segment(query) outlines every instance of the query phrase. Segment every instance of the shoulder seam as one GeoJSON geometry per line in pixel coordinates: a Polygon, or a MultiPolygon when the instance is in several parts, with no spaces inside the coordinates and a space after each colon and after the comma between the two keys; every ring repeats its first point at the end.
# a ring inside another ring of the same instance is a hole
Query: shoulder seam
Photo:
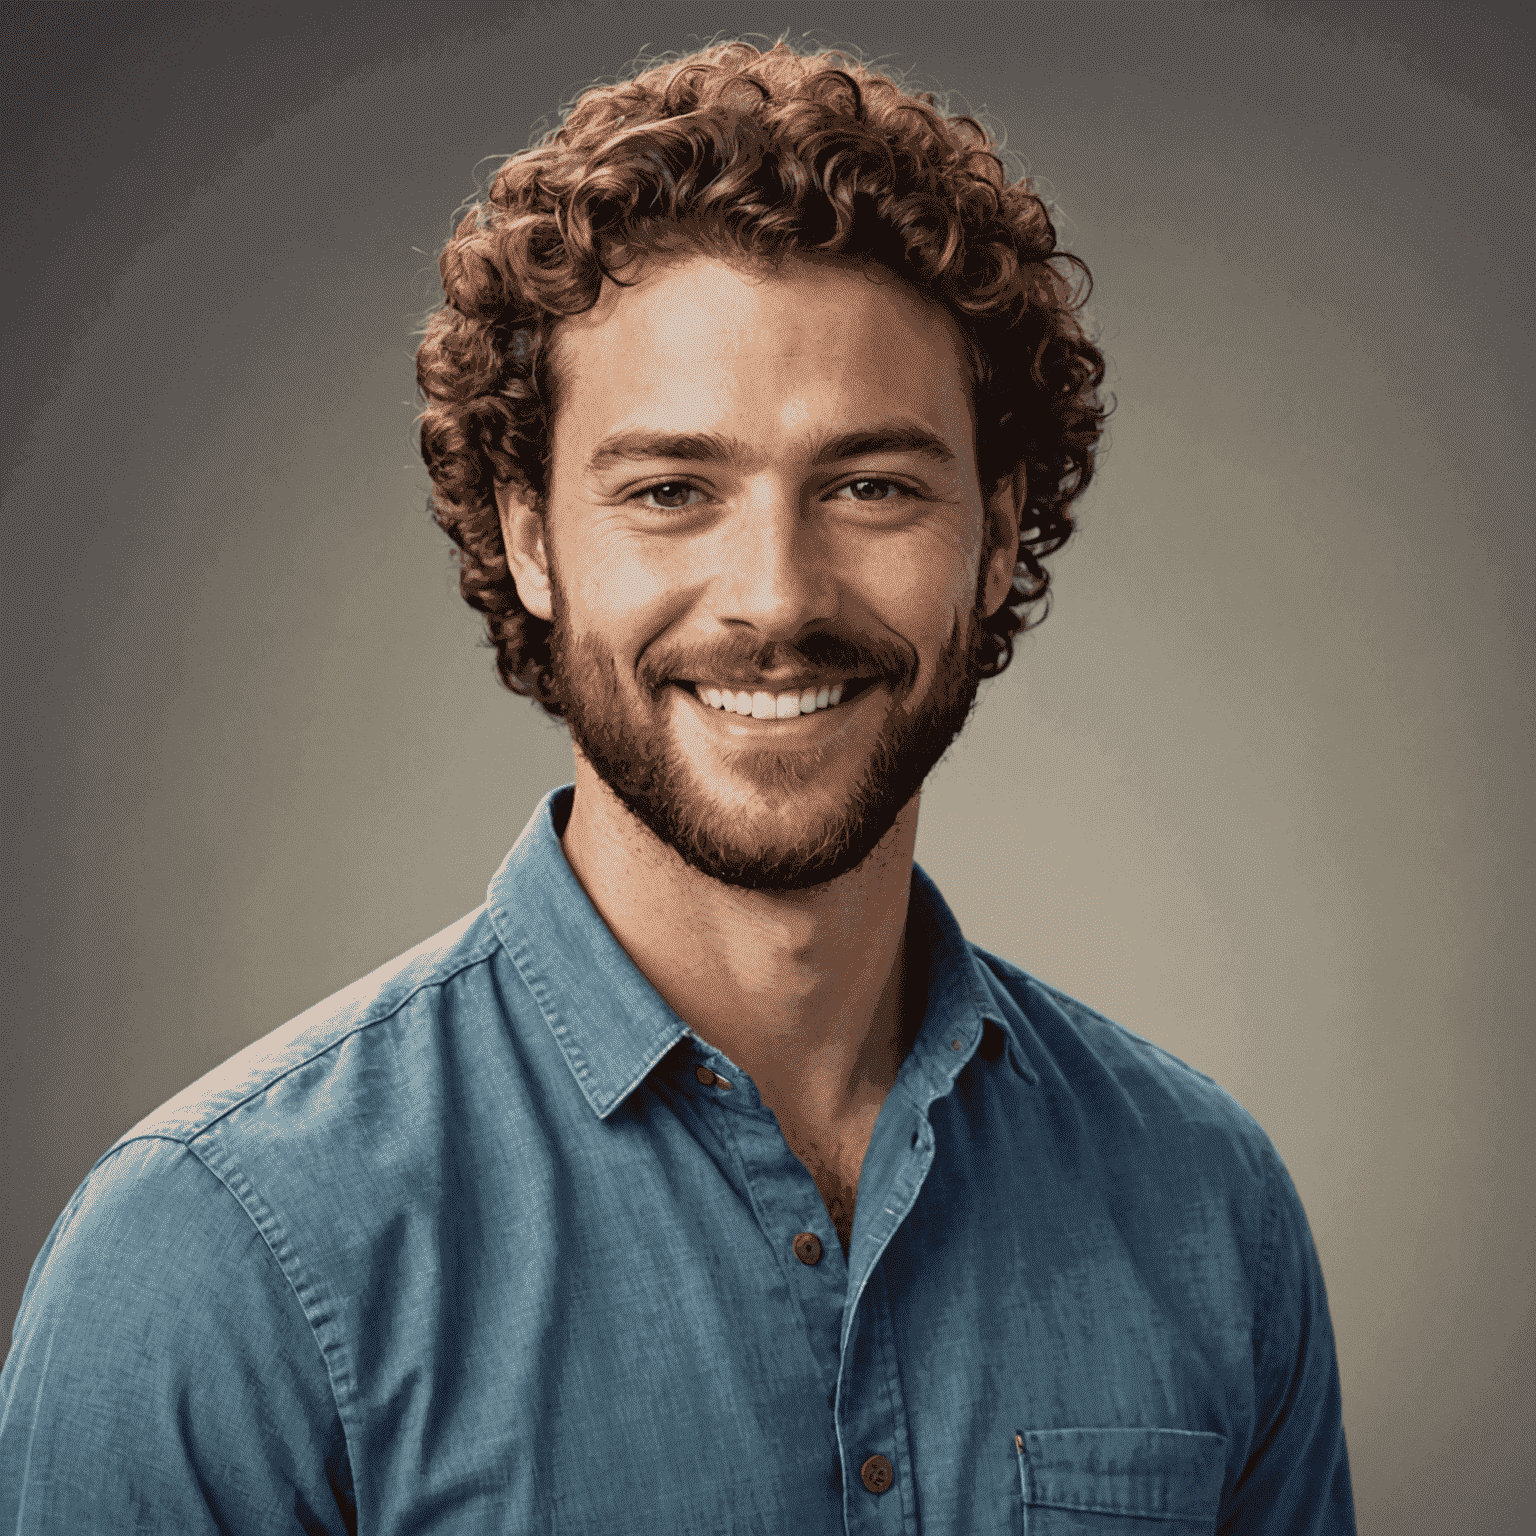
{"type": "Polygon", "coordinates": [[[133,1143],[145,1140],[164,1141],[187,1153],[214,1181],[239,1210],[261,1241],[263,1247],[277,1268],[304,1321],[326,1377],[327,1387],[347,1451],[349,1465],[353,1456],[346,1421],[337,1397],[335,1382],[324,1347],[316,1332],[314,1323],[286,1267],[278,1256],[269,1237],[246,1204],[224,1179],[193,1146],[177,1137],[151,1131],[130,1137],[116,1144],[94,1164],[91,1172],[133,1143]]]}
{"type": "Polygon", "coordinates": [[[483,963],[504,945],[492,927],[492,940],[483,951],[468,958],[462,964],[442,975],[426,978],[384,1013],[357,1021],[342,1034],[308,1056],[265,1079],[239,1099],[183,1135],[167,1129],[149,1129],[123,1138],[113,1144],[92,1166],[92,1170],[121,1146],[138,1139],[163,1139],[179,1143],[191,1150],[193,1142],[259,1094],[268,1090],[288,1076],[319,1059],[364,1030],[389,1021],[425,990],[435,986],[444,986],[469,969],[483,963]]]}
{"type": "Polygon", "coordinates": [[[314,1322],[298,1291],[293,1278],[273,1247],[270,1237],[245,1203],[215,1168],[192,1145],[183,1143],[184,1148],[209,1174],[235,1203],[260,1238],[264,1247],[277,1267],[305,1322],[325,1374],[333,1408],[346,1445],[349,1465],[353,1459],[346,1419],[337,1396],[335,1381],[324,1346],[316,1331],[314,1322]]]}
{"type": "Polygon", "coordinates": [[[983,961],[994,960],[1014,971],[1025,981],[1034,986],[1065,1009],[1086,1015],[1121,1036],[1152,1052],[1164,1063],[1185,1077],[1196,1081],[1215,1091],[1226,1104],[1240,1111],[1243,1118],[1263,1134],[1252,1114],[1233,1094],[1215,1079],[1152,1040],[1106,1015],[1079,999],[1042,980],[1007,959],[973,945],[973,949],[983,961]]]}
{"type": "Polygon", "coordinates": [[[1100,1023],[1148,1048],[1169,1065],[1216,1089],[1226,1098],[1237,1104],[1231,1094],[1214,1079],[1147,1037],[1112,1019],[1085,1003],[1030,975],[1029,979],[1055,1000],[1085,1013],[1100,1023]]]}

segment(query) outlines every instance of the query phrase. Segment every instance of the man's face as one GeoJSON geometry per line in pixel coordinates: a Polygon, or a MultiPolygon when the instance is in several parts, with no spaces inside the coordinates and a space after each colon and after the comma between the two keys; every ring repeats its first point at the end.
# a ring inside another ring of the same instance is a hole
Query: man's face
{"type": "Polygon", "coordinates": [[[556,362],[561,385],[543,520],[508,490],[500,502],[510,558],[525,606],[551,621],[557,684],[577,749],[624,804],[692,866],[731,885],[786,891],[821,884],[859,865],[886,833],[965,722],[979,683],[979,617],[998,608],[1011,583],[1018,531],[1011,483],[989,502],[978,484],[962,342],[953,320],[886,273],[876,282],[848,264],[794,262],[772,276],[697,255],[645,266],[635,287],[606,284],[595,308],[562,324],[556,362]]]}

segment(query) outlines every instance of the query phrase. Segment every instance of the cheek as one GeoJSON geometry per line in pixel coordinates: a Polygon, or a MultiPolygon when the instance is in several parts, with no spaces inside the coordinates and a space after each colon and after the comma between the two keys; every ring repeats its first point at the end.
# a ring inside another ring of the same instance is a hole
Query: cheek
{"type": "Polygon", "coordinates": [[[947,645],[956,624],[971,612],[975,602],[979,552],[962,550],[945,541],[927,540],[897,549],[870,548],[862,562],[860,587],[884,624],[922,651],[947,645]]]}
{"type": "Polygon", "coordinates": [[[642,644],[665,619],[675,600],[679,582],[675,571],[651,549],[640,546],[579,550],[564,542],[551,550],[568,622],[577,633],[602,635],[612,650],[619,651],[642,644]]]}

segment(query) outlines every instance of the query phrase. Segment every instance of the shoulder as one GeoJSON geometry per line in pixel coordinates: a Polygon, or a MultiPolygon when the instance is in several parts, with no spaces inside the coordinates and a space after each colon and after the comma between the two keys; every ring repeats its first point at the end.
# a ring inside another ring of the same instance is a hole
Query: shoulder
{"type": "Polygon", "coordinates": [[[24,1508],[40,1530],[139,1530],[151,1508],[157,1532],[207,1531],[211,1510],[220,1529],[291,1530],[296,1509],[306,1514],[305,1529],[341,1530],[349,1484],[345,1439],[324,1354],[304,1307],[256,1221],[191,1150],[177,1141],[149,1134],[124,1143],[97,1163],[60,1216],[32,1268],[0,1379],[0,1521],[24,1508]],[[239,1469],[239,1497],[221,1481],[239,1469]]]}
{"type": "MultiPolygon", "coordinates": [[[[107,1294],[128,1285],[145,1292],[142,1299],[152,1310],[156,1295],[184,1288],[189,1271],[203,1260],[231,1274],[248,1272],[250,1259],[263,1249],[260,1235],[238,1203],[191,1151],[177,1140],[150,1134],[122,1141],[95,1163],[56,1221],[34,1265],[22,1303],[17,1329],[39,1299],[68,1297],[72,1306],[90,1308],[107,1294]]],[[[190,1290],[216,1296],[223,1291],[212,1274],[199,1277],[190,1290]]]]}
{"type": "MultiPolygon", "coordinates": [[[[139,1427],[163,1448],[166,1507],[199,1488],[207,1464],[253,1467],[275,1495],[299,1485],[319,1504],[346,1460],[338,1407],[352,1378],[334,1317],[371,1262],[370,1235],[431,1182],[432,1127],[443,1119],[444,1087],[472,1075],[490,1040],[503,1038],[502,985],[488,972],[501,946],[482,908],[247,1047],[143,1118],[98,1159],[56,1222],[31,1271],[0,1388],[0,1457],[44,1455],[42,1483],[83,1443],[103,1469],[87,1491],[99,1502],[128,1475],[139,1427]],[[7,1414],[28,1445],[6,1433],[7,1414]],[[396,1203],[366,1196],[384,1186],[396,1203]]],[[[59,1528],[117,1528],[94,1517],[59,1528]]]]}
{"type": "Polygon", "coordinates": [[[972,945],[972,953],[999,1012],[1048,1097],[1071,1106],[1074,1115],[1102,1149],[1120,1149],[1133,1161],[1154,1147],[1165,1156],[1182,1149],[1214,1171],[1219,1166],[1243,1183],[1269,1190],[1281,1168],[1272,1143],[1253,1115],[1217,1082],[1163,1048],[999,956],[972,945]]]}
{"type": "Polygon", "coordinates": [[[385,1027],[406,1018],[419,1023],[452,1008],[455,993],[473,989],[477,975],[501,946],[483,906],[244,1048],[173,1096],[124,1133],[103,1157],[110,1157],[129,1142],[143,1138],[158,1138],[190,1145],[228,1117],[278,1088],[288,1078],[321,1074],[332,1080],[369,1076],[371,1057],[392,1052],[385,1027]]]}

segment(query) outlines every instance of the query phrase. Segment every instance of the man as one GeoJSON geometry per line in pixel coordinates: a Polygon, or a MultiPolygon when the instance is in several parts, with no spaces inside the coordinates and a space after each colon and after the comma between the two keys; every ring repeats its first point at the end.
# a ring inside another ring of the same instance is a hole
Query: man
{"type": "Polygon", "coordinates": [[[446,296],[417,359],[436,517],[459,544],[464,595],[485,614],[503,680],[570,722],[576,782],[548,796],[490,884],[486,904],[454,927],[253,1046],[144,1120],[99,1162],[59,1220],[34,1270],[3,1376],[4,1525],[19,1531],[1339,1532],[1354,1526],[1324,1283],[1295,1191],[1263,1132],[1209,1080],[967,941],[913,858],[920,789],[1048,585],[1041,559],[1066,540],[1102,424],[1101,375],[1044,208],[1026,183],[1007,184],[983,134],[849,60],[732,44],[585,95],[557,134],[507,164],[442,256],[446,296]]]}

